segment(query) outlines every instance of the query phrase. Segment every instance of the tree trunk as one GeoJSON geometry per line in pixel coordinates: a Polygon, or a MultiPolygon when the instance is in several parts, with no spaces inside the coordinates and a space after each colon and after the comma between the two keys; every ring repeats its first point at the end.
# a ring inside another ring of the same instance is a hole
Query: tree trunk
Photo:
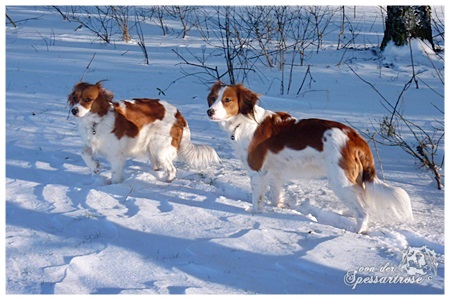
{"type": "Polygon", "coordinates": [[[393,41],[396,46],[402,46],[408,44],[408,41],[413,38],[419,38],[422,40],[427,40],[435,51],[435,49],[432,37],[431,20],[431,6],[387,6],[387,17],[386,17],[384,37],[380,47],[383,52],[388,42],[393,41]]]}

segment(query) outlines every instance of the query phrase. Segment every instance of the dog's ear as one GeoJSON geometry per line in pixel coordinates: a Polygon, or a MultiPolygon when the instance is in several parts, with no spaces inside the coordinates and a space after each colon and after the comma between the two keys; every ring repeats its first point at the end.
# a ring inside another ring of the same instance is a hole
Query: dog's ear
{"type": "Polygon", "coordinates": [[[102,82],[105,80],[99,80],[95,85],[99,90],[101,95],[107,100],[107,101],[112,102],[113,98],[114,98],[114,94],[110,91],[103,87],[102,82]]]}
{"type": "Polygon", "coordinates": [[[101,80],[97,82],[96,81],[95,86],[96,86],[100,89],[102,89],[103,88],[102,83],[104,80],[101,80]]]}
{"type": "Polygon", "coordinates": [[[77,82],[79,83],[75,84],[73,88],[71,93],[68,96],[68,103],[70,106],[74,106],[79,100],[79,97],[83,89],[85,88],[86,84],[85,82],[77,82]]]}
{"type": "Polygon", "coordinates": [[[71,106],[74,106],[76,102],[76,98],[73,91],[68,95],[67,103],[71,106]]]}
{"type": "Polygon", "coordinates": [[[112,102],[113,98],[114,98],[114,94],[110,91],[104,88],[102,88],[102,94],[105,98],[107,101],[112,102]]]}
{"type": "Polygon", "coordinates": [[[112,100],[114,97],[114,96],[113,92],[110,91],[104,88],[103,87],[102,92],[103,96],[110,102],[112,102],[112,100]]]}
{"type": "Polygon", "coordinates": [[[249,116],[251,118],[256,121],[254,114],[254,108],[257,103],[259,100],[259,95],[245,87],[241,84],[238,84],[237,87],[239,102],[240,112],[245,115],[249,116]]]}

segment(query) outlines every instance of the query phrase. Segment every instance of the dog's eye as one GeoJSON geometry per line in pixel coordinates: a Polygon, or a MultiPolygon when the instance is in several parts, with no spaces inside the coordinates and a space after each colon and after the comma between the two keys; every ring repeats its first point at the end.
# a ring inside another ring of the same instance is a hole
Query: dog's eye
{"type": "Polygon", "coordinates": [[[226,98],[225,97],[224,102],[227,103],[231,102],[231,99],[230,98],[226,98]]]}
{"type": "Polygon", "coordinates": [[[91,102],[93,100],[90,98],[86,98],[84,101],[87,103],[91,102]]]}

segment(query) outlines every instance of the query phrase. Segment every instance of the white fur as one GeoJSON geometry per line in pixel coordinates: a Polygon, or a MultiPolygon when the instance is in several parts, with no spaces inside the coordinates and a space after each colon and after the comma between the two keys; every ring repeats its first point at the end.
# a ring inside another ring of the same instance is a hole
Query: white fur
{"type": "MultiPolygon", "coordinates": [[[[367,184],[365,189],[349,181],[344,170],[338,165],[341,158],[341,150],[346,144],[348,137],[345,131],[335,128],[323,132],[325,137],[323,151],[308,147],[300,151],[285,148],[276,154],[269,151],[266,156],[261,169],[257,172],[251,169],[248,164],[248,148],[257,127],[265,118],[273,113],[256,105],[254,108],[256,121],[241,114],[223,119],[215,114],[209,117],[213,120],[219,121],[222,128],[229,132],[234,138],[233,144],[235,145],[236,152],[246,168],[251,178],[253,212],[261,211],[263,203],[263,198],[268,185],[275,204],[279,207],[284,207],[283,183],[291,179],[327,177],[331,188],[342,202],[353,211],[357,221],[356,228],[358,232],[364,232],[368,229],[369,213],[377,219],[392,221],[391,217],[395,217],[395,220],[407,221],[413,219],[409,197],[405,191],[399,188],[392,187],[382,182],[377,177],[373,183],[367,184]]],[[[219,100],[211,108],[220,110],[219,100]]]]}
{"type": "MultiPolygon", "coordinates": [[[[95,159],[95,155],[102,155],[111,163],[111,179],[112,183],[120,183],[123,179],[123,168],[127,158],[138,157],[149,157],[154,169],[157,170],[162,170],[166,181],[172,181],[176,175],[176,169],[173,164],[173,160],[177,157],[177,149],[171,145],[172,139],[170,135],[170,131],[174,122],[176,121],[175,114],[177,110],[174,106],[164,101],[160,101],[166,110],[165,117],[150,124],[144,126],[136,137],[132,138],[125,135],[119,139],[112,131],[115,123],[114,110],[112,104],[109,112],[101,118],[98,114],[90,112],[78,104],[79,132],[86,146],[82,153],[82,157],[88,167],[96,174],[100,173],[101,166],[99,162],[95,159]]],[[[191,166],[200,168],[219,162],[219,158],[213,148],[205,145],[195,145],[190,142],[190,131],[187,125],[184,129],[179,151],[181,159],[191,166]]],[[[121,105],[122,110],[126,109],[126,105],[121,105]]],[[[128,101],[132,103],[135,101],[128,101]]]]}
{"type": "Polygon", "coordinates": [[[385,222],[392,222],[392,220],[413,221],[413,216],[410,202],[410,198],[406,191],[400,188],[391,186],[383,182],[376,177],[372,183],[366,183],[366,193],[368,200],[368,206],[370,214],[374,217],[374,220],[385,222]]]}

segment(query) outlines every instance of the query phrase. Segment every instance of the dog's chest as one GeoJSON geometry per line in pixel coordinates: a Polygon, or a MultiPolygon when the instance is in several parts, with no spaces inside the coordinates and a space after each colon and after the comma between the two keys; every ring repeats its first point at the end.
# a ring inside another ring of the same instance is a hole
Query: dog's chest
{"type": "Polygon", "coordinates": [[[247,124],[241,124],[236,129],[232,130],[231,129],[230,140],[233,145],[235,149],[235,153],[242,162],[246,168],[249,168],[247,158],[248,160],[248,151],[250,142],[251,142],[254,130],[253,126],[244,126],[247,124]]]}
{"type": "Polygon", "coordinates": [[[82,139],[83,139],[85,143],[95,147],[98,143],[98,123],[90,123],[84,122],[79,124],[79,132],[82,139]]]}
{"type": "Polygon", "coordinates": [[[82,120],[79,124],[79,131],[80,135],[86,144],[90,145],[94,149],[100,149],[104,143],[104,140],[114,138],[114,137],[111,133],[114,121],[110,120],[110,116],[106,116],[101,118],[89,118],[82,120]]]}

